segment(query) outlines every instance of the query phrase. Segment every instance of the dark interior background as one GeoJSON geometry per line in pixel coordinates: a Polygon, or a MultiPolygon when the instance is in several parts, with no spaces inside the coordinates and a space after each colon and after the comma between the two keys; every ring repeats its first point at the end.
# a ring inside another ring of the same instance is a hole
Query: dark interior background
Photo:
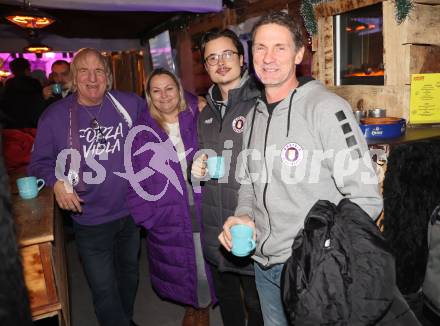
{"type": "MultiPolygon", "coordinates": [[[[164,25],[171,19],[184,15],[188,15],[188,13],[178,12],[169,13],[151,12],[112,12],[71,10],[49,9],[45,8],[41,10],[55,17],[57,21],[50,26],[40,31],[42,36],[46,33],[57,35],[70,38],[92,38],[115,39],[138,39],[151,33],[154,29],[164,25]]],[[[20,10],[21,6],[15,6],[0,4],[0,24],[5,24],[11,26],[15,26],[4,18],[5,14],[9,13],[15,10],[20,10]]],[[[17,35],[25,32],[16,26],[17,35]]]]}

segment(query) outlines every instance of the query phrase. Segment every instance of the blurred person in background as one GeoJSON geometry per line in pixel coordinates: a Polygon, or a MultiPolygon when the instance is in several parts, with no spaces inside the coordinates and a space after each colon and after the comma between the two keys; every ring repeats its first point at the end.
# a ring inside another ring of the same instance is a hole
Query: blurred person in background
{"type": "Polygon", "coordinates": [[[71,94],[71,86],[70,65],[68,61],[62,60],[57,60],[52,64],[51,69],[50,78],[51,84],[43,88],[43,96],[46,101],[47,105],[49,105],[71,94]],[[60,93],[54,92],[53,84],[60,84],[60,93]]]}
{"type": "Polygon", "coordinates": [[[36,70],[31,71],[30,76],[33,78],[37,79],[40,83],[42,87],[44,87],[48,85],[48,78],[47,78],[44,70],[38,69],[34,69],[36,70]]]}
{"type": "Polygon", "coordinates": [[[30,76],[31,68],[29,61],[23,58],[17,58],[10,62],[10,67],[13,77],[8,79],[5,83],[3,97],[0,102],[0,107],[2,122],[4,128],[12,129],[29,128],[36,128],[39,118],[45,107],[45,102],[42,95],[42,87],[39,81],[30,76]]]}

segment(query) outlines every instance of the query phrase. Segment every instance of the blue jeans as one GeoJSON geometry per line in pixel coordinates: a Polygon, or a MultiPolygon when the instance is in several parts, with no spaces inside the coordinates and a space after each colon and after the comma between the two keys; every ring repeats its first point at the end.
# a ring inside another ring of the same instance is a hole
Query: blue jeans
{"type": "Polygon", "coordinates": [[[91,290],[96,314],[101,326],[129,326],[133,313],[133,308],[138,285],[139,271],[139,264],[138,257],[140,246],[140,233],[131,216],[127,216],[104,224],[88,226],[74,222],[75,239],[85,274],[91,290]]]}
{"type": "Polygon", "coordinates": [[[268,269],[263,269],[256,263],[254,263],[256,285],[259,295],[264,322],[264,325],[277,326],[289,326],[284,312],[280,288],[280,281],[283,265],[283,264],[275,265],[268,269]]]}

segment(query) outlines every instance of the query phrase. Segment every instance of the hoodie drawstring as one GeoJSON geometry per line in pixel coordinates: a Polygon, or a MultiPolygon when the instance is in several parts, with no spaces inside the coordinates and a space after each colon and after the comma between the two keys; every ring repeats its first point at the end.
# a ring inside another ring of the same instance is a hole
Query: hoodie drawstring
{"type": "MultiPolygon", "coordinates": [[[[296,93],[296,88],[292,93],[290,97],[289,103],[288,114],[287,124],[286,137],[290,136],[289,135],[290,129],[290,121],[292,104],[293,98],[296,93]]],[[[247,148],[250,148],[250,144],[252,137],[256,112],[259,103],[257,102],[256,106],[255,106],[253,114],[251,123],[251,127],[249,136],[248,141],[247,148]]]]}
{"type": "Polygon", "coordinates": [[[290,136],[289,135],[290,127],[290,120],[292,104],[293,96],[294,96],[296,92],[296,88],[291,95],[289,103],[288,114],[287,124],[287,128],[286,137],[290,136]]]}
{"type": "Polygon", "coordinates": [[[251,127],[249,136],[248,140],[247,149],[251,147],[250,146],[253,130],[254,124],[256,113],[259,103],[257,102],[256,106],[255,106],[253,114],[251,123],[251,127]]]}

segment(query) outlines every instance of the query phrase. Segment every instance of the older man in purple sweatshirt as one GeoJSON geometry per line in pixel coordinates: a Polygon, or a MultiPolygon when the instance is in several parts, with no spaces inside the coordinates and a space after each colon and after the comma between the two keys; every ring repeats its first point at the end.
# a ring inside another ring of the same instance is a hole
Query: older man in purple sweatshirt
{"type": "Polygon", "coordinates": [[[146,105],[142,99],[134,94],[109,91],[111,84],[111,73],[106,60],[99,52],[93,49],[82,49],[76,55],[71,66],[74,94],[56,102],[47,109],[40,119],[30,165],[28,170],[29,174],[44,179],[53,189],[57,203],[63,209],[72,212],[77,247],[92,294],[96,314],[100,325],[134,325],[132,320],[133,308],[138,282],[138,254],[140,242],[139,232],[130,214],[125,200],[129,182],[119,176],[118,172],[124,173],[124,143],[128,132],[146,105]]]}

